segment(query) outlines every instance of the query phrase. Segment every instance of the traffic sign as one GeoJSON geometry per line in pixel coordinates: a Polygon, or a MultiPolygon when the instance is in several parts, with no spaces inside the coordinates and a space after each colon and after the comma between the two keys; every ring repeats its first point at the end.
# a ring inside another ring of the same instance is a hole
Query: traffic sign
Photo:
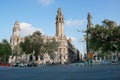
{"type": "Polygon", "coordinates": [[[93,53],[88,53],[88,57],[89,59],[94,57],[93,53]]]}

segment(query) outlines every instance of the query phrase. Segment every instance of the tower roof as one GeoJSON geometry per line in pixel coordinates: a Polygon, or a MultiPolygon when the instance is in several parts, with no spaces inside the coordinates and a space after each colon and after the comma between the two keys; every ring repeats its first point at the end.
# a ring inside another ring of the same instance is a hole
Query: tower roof
{"type": "Polygon", "coordinates": [[[56,24],[57,22],[64,23],[64,18],[62,13],[62,9],[60,8],[58,8],[56,19],[56,24]]]}
{"type": "Polygon", "coordinates": [[[92,21],[92,17],[90,13],[88,12],[87,20],[88,20],[87,28],[93,27],[92,21]]]}
{"type": "Polygon", "coordinates": [[[91,19],[92,19],[92,17],[90,13],[88,11],[88,17],[86,18],[91,19]]]}
{"type": "MultiPolygon", "coordinates": [[[[20,25],[19,21],[16,21],[14,25],[20,25]]],[[[17,27],[19,26],[15,26],[13,27],[17,27]]]]}
{"type": "Polygon", "coordinates": [[[20,30],[20,22],[18,21],[16,21],[14,25],[13,30],[17,30],[16,29],[20,30]]]}
{"type": "Polygon", "coordinates": [[[60,9],[59,7],[57,12],[59,16],[60,14],[61,16],[62,12],[61,7],[60,9]]]}

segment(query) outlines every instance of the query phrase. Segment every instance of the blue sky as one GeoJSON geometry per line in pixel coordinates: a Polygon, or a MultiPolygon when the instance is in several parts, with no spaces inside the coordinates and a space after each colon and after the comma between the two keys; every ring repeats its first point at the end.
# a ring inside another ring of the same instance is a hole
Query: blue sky
{"type": "Polygon", "coordinates": [[[58,8],[62,8],[63,16],[64,14],[65,23],[64,27],[65,35],[72,38],[74,42],[72,43],[81,51],[79,52],[84,53],[84,43],[82,42],[83,38],[83,35],[85,35],[85,33],[79,32],[77,32],[77,29],[81,30],[79,31],[86,30],[87,20],[87,15],[89,11],[92,16],[92,21],[94,25],[97,24],[99,24],[105,19],[113,20],[120,24],[120,8],[119,3],[120,5],[120,0],[0,0],[0,41],[5,38],[5,39],[9,40],[11,35],[12,35],[12,29],[14,25],[15,21],[19,21],[21,25],[22,31],[22,33],[21,33],[23,36],[31,33],[36,30],[39,30],[45,34],[50,36],[54,36],[55,34],[55,19],[57,12],[58,8]]]}

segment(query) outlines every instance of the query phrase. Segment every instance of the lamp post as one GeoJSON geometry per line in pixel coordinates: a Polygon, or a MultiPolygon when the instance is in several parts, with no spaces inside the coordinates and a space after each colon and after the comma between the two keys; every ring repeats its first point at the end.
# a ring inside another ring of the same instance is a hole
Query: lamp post
{"type": "Polygon", "coordinates": [[[85,53],[85,40],[81,41],[83,42],[84,50],[84,55],[85,53]]]}
{"type": "MultiPolygon", "coordinates": [[[[86,36],[88,35],[83,35],[85,40],[81,40],[83,41],[81,42],[85,43],[85,41],[87,38],[86,36]]],[[[77,31],[77,32],[86,33],[86,31],[82,30],[81,32],[78,28],[77,31]]],[[[87,49],[87,40],[86,42],[86,51],[87,49]]],[[[84,46],[84,54],[85,52],[85,44],[84,46]]]]}
{"type": "MultiPolygon", "coordinates": [[[[83,34],[84,40],[82,40],[84,49],[84,56],[87,61],[87,55],[88,51],[87,44],[87,34],[85,34],[84,36],[83,34]]],[[[78,28],[77,31],[82,33],[86,33],[86,31],[84,30],[80,31],[78,28]]],[[[86,61],[85,60],[85,62],[86,62],[86,61]]]]}
{"type": "Polygon", "coordinates": [[[90,40],[89,42],[90,38],[89,40],[90,36],[90,33],[89,35],[87,31],[86,33],[86,42],[87,54],[90,52],[90,40]]]}

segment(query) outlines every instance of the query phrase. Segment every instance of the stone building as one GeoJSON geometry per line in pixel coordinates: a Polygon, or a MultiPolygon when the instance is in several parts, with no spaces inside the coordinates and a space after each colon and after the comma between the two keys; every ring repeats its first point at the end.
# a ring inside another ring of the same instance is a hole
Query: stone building
{"type": "MultiPolygon", "coordinates": [[[[53,61],[52,59],[52,62],[57,63],[65,64],[66,63],[70,63],[74,61],[74,59],[75,61],[78,53],[79,55],[79,53],[75,47],[71,47],[73,46],[71,42],[71,39],[67,39],[67,38],[64,33],[64,19],[61,8],[58,8],[57,14],[56,17],[56,24],[55,22],[56,26],[56,31],[55,36],[47,36],[43,35],[43,39],[45,43],[47,40],[53,40],[53,37],[59,44],[58,50],[54,53],[56,55],[54,59],[53,61]],[[72,58],[73,57],[75,58],[72,58]]],[[[22,40],[24,43],[24,37],[23,39],[20,35],[20,25],[18,21],[17,21],[14,26],[13,29],[13,33],[11,37],[10,42],[11,45],[14,49],[14,46],[18,45],[22,40]]],[[[37,63],[41,63],[40,56],[38,56],[38,60],[36,61],[35,58],[34,53],[32,54],[26,55],[26,54],[21,56],[21,57],[18,58],[21,59],[19,58],[26,60],[28,62],[32,59],[33,61],[39,62],[37,63]]],[[[44,58],[44,59],[42,60],[47,61],[49,60],[45,60],[47,59],[51,60],[49,59],[47,53],[45,53],[44,58]],[[46,54],[47,56],[45,56],[46,54]]],[[[13,58],[13,62],[15,62],[15,59],[17,58],[13,58]]],[[[10,60],[11,63],[12,59],[12,57],[10,60]]],[[[16,57],[18,57],[17,55],[16,57]]]]}
{"type": "Polygon", "coordinates": [[[24,37],[23,39],[20,35],[21,28],[20,30],[20,23],[17,21],[16,21],[13,28],[13,32],[11,33],[13,33],[10,39],[10,43],[12,48],[12,55],[8,57],[11,57],[9,59],[9,63],[11,63],[16,61],[17,56],[13,56],[14,53],[13,52],[15,46],[19,45],[20,42],[24,42],[24,37]]]}
{"type": "Polygon", "coordinates": [[[58,54],[60,54],[60,59],[62,64],[69,62],[68,61],[68,40],[64,33],[64,18],[62,12],[63,11],[59,8],[57,12],[56,21],[56,33],[55,37],[56,41],[58,41],[60,45],[58,48],[58,54]]]}
{"type": "Polygon", "coordinates": [[[87,19],[88,23],[87,21],[88,25],[87,23],[87,28],[89,28],[93,27],[92,21],[92,17],[90,13],[88,13],[87,19]]]}
{"type": "Polygon", "coordinates": [[[10,42],[11,46],[13,47],[17,45],[21,42],[24,41],[24,37],[23,39],[20,35],[20,30],[21,32],[20,27],[20,23],[17,21],[16,21],[13,28],[13,33],[11,37],[10,42]]]}

